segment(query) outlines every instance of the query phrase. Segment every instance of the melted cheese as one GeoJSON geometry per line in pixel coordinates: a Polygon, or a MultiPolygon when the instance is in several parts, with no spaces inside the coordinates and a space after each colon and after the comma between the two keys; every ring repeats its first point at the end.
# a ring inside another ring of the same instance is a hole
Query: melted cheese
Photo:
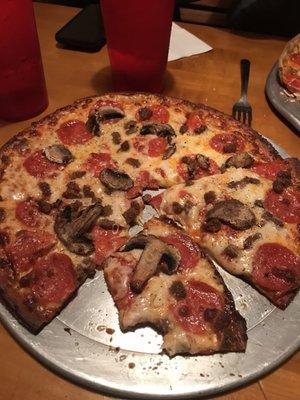
{"type": "Polygon", "coordinates": [[[279,227],[270,221],[264,221],[262,217],[264,210],[254,205],[255,200],[264,200],[266,193],[272,186],[272,182],[257,175],[248,170],[231,168],[223,174],[206,177],[194,182],[193,186],[186,186],[182,184],[173,187],[162,194],[162,202],[160,206],[160,213],[167,215],[178,221],[184,228],[195,236],[203,246],[207,247],[212,253],[215,258],[230,272],[234,274],[250,275],[253,268],[252,261],[256,248],[265,242],[278,242],[289,249],[296,254],[300,251],[295,240],[294,225],[285,223],[283,227],[279,227]],[[242,231],[237,231],[237,235],[227,236],[222,230],[215,234],[205,233],[201,230],[201,225],[203,221],[205,212],[212,208],[212,205],[206,205],[204,198],[204,194],[212,189],[215,193],[218,201],[228,198],[233,198],[238,200],[247,205],[255,215],[257,222],[263,222],[263,226],[256,225],[249,229],[242,231]],[[180,198],[179,194],[182,189],[190,194],[194,205],[188,213],[174,214],[172,210],[172,206],[173,202],[178,202],[184,206],[185,200],[180,198]],[[246,176],[259,179],[260,184],[247,184],[245,187],[236,189],[227,187],[228,182],[239,181],[246,176]],[[238,257],[230,259],[223,254],[224,250],[229,244],[237,246],[240,249],[238,257]],[[254,242],[252,249],[246,250],[243,249],[243,244],[246,238],[256,233],[260,233],[262,238],[254,242]]]}
{"type": "MultiPolygon", "coordinates": [[[[216,333],[209,329],[203,334],[195,334],[183,329],[176,319],[171,309],[172,304],[176,304],[176,300],[170,294],[170,287],[174,281],[180,281],[184,284],[191,280],[205,283],[213,287],[220,293],[224,293],[224,288],[220,281],[216,276],[215,268],[204,258],[201,258],[195,267],[191,270],[184,271],[173,275],[168,275],[161,273],[150,278],[141,294],[135,296],[128,307],[119,307],[120,326],[125,330],[131,329],[141,324],[149,323],[159,327],[167,323],[168,331],[164,336],[163,348],[170,355],[189,352],[190,354],[205,353],[209,351],[217,351],[220,347],[220,342],[216,333]]],[[[117,305],[122,298],[127,294],[130,280],[133,270],[141,255],[141,250],[133,250],[129,252],[117,254],[109,258],[105,264],[104,269],[105,276],[111,292],[117,305]],[[131,263],[131,267],[125,266],[120,259],[126,260],[131,263]]],[[[177,231],[173,228],[156,220],[153,220],[148,223],[144,233],[162,237],[177,231]]]]}

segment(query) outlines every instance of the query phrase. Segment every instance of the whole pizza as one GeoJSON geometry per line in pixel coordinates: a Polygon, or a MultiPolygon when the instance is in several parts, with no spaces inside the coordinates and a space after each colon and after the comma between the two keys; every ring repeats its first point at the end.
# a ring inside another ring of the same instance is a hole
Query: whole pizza
{"type": "Polygon", "coordinates": [[[289,41],[285,47],[280,57],[279,62],[279,74],[280,80],[282,84],[289,92],[293,96],[300,101],[300,34],[299,34],[289,41]]]}
{"type": "Polygon", "coordinates": [[[3,300],[24,325],[36,333],[53,319],[76,294],[77,289],[87,279],[92,279],[96,270],[103,270],[107,285],[119,312],[120,327],[124,331],[151,325],[163,335],[163,351],[172,356],[179,354],[211,354],[216,352],[245,351],[247,340],[246,323],[235,307],[232,295],[213,264],[212,259],[233,275],[248,282],[280,309],[286,308],[298,291],[300,282],[299,237],[300,213],[300,165],[297,159],[283,159],[268,142],[257,133],[228,116],[208,107],[173,98],[143,94],[108,94],[103,96],[86,98],[55,112],[13,137],[0,151],[0,287],[3,300]],[[132,227],[142,224],[144,207],[156,209],[156,217],[149,220],[134,235],[132,227]]]}

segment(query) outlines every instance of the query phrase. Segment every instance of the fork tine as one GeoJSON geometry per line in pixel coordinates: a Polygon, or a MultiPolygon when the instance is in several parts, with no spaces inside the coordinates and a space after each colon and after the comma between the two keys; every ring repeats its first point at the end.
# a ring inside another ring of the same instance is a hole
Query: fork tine
{"type": "Polygon", "coordinates": [[[243,116],[242,121],[244,125],[246,123],[247,113],[248,112],[244,111],[242,113],[242,118],[243,116]]]}
{"type": "Polygon", "coordinates": [[[242,110],[238,109],[238,119],[237,117],[238,121],[241,121],[241,111],[242,110]]]}
{"type": "Polygon", "coordinates": [[[248,125],[251,126],[252,118],[252,110],[250,110],[248,116],[248,125]]]}
{"type": "Polygon", "coordinates": [[[233,118],[237,119],[236,118],[236,113],[237,111],[235,105],[234,105],[232,109],[232,114],[233,118]]]}

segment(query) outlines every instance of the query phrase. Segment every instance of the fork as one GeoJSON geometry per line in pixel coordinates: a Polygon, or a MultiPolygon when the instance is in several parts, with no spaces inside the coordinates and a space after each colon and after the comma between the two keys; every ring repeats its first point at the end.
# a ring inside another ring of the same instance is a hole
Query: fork
{"type": "Polygon", "coordinates": [[[250,61],[246,59],[242,59],[241,62],[241,97],[233,106],[232,112],[232,116],[239,121],[251,126],[252,116],[252,108],[249,103],[247,97],[248,85],[249,79],[250,65],[250,61]]]}

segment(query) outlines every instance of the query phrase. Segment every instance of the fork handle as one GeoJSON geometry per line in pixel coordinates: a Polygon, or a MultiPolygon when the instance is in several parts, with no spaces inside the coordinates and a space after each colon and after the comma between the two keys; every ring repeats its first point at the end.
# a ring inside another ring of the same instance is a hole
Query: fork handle
{"type": "Polygon", "coordinates": [[[242,59],[240,65],[241,63],[241,96],[246,98],[247,96],[248,87],[250,68],[250,61],[247,59],[242,59]]]}

